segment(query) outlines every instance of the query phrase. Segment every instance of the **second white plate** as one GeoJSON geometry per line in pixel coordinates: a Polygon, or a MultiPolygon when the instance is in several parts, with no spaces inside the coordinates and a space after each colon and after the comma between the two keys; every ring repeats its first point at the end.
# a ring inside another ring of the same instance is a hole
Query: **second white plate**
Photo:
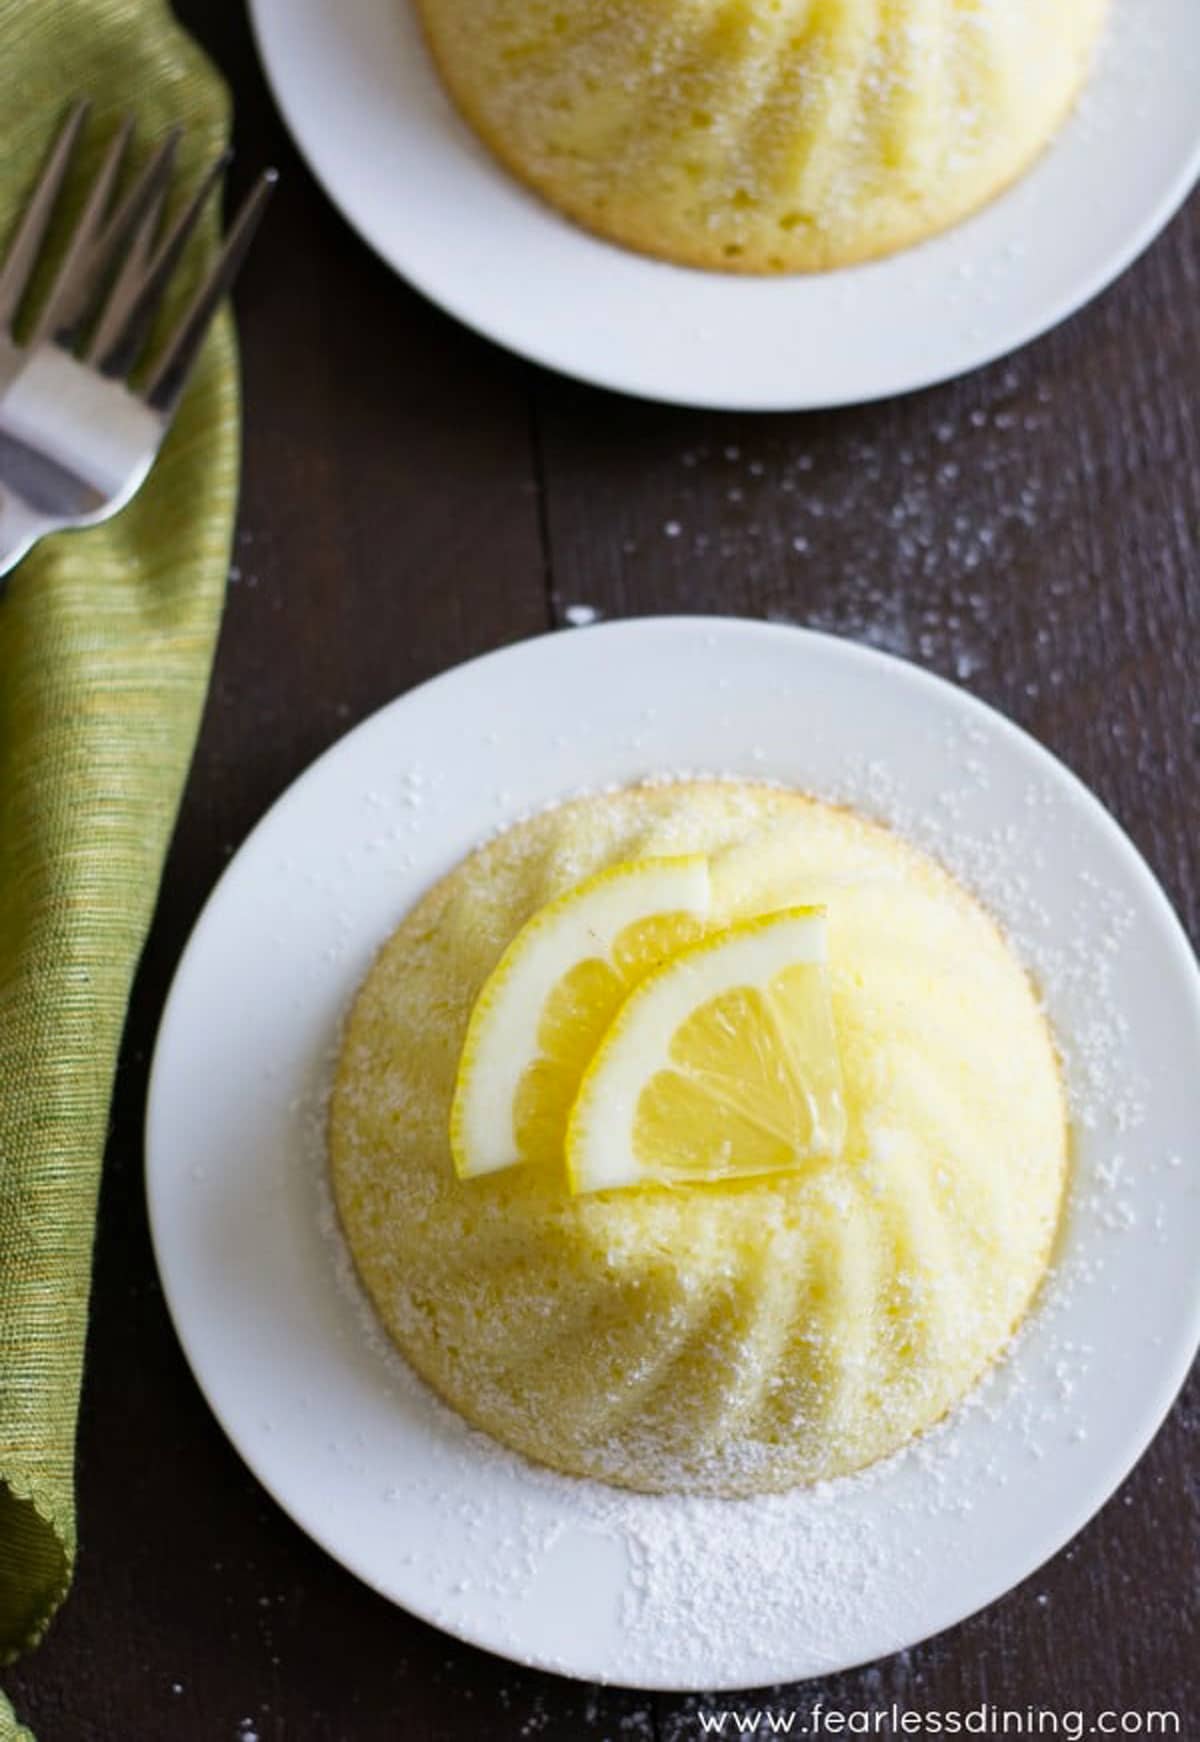
{"type": "Polygon", "coordinates": [[[761,280],[676,268],[595,240],[525,191],[493,162],[449,106],[428,59],[409,0],[251,0],[264,65],[288,124],[326,190],[372,246],[417,288],[464,322],[518,353],[593,383],[672,402],[732,409],[803,409],[865,401],[931,385],[1009,352],[1057,323],[1102,289],[1143,249],[1176,209],[1200,171],[1200,9],[1193,0],[1112,0],[1113,16],[1090,86],[1062,134],[1029,175],[975,218],[933,241],[875,264],[823,275],[761,280]]]}
{"type": "Polygon", "coordinates": [[[520,1660],[583,1677],[650,1687],[734,1687],[805,1678],[898,1650],[961,1619],[1030,1573],[1087,1521],[1143,1451],[1183,1378],[1200,1332],[1200,1103],[1200,992],[1194,958],[1161,892],[1126,838],[1073,777],[1023,733],[954,688],[876,652],[793,629],[694,619],[636,622],[542,638],[465,666],[395,702],[336,745],[280,800],[233,860],[194,931],[168,1002],[156,1051],[147,1123],[148,1187],[155,1247],[171,1312],[198,1381],[245,1461],[301,1526],[368,1584],[452,1633],[520,1660]],[[638,1496],[553,1475],[503,1451],[437,1403],[374,1333],[334,1234],[324,1182],[322,1099],[344,1009],[377,948],[418,895],[489,831],[569,792],[672,770],[713,771],[782,782],[855,802],[924,842],[974,884],[1007,926],[1042,985],[1070,1076],[1079,1143],[1062,1259],[1018,1346],[967,1407],[902,1455],[849,1482],[741,1503],[638,1496]]]}

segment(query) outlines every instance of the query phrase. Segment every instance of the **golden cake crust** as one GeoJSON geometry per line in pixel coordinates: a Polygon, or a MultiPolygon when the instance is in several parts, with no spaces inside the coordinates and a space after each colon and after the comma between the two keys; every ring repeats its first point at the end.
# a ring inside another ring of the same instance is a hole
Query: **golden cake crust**
{"type": "Polygon", "coordinates": [[[942,1417],[1000,1352],[1030,1304],[1051,1253],[1067,1171],[1067,1120],[1055,1051],[1032,987],[991,918],[942,869],[885,829],[801,795],[734,783],[681,782],[583,798],[525,821],[472,854],[418,902],[380,953],[348,1018],[329,1114],[330,1164],[337,1209],[357,1268],[385,1328],[419,1373],[466,1418],[512,1448],[557,1469],[645,1490],[748,1494],[846,1474],[890,1453],[942,1417]],[[833,1004],[846,1087],[850,1134],[841,1156],[788,1177],[569,1197],[560,1168],[528,1166],[460,1183],[450,1162],[447,1124],[458,1056],[474,997],[514,932],[545,901],[597,870],[636,856],[708,851],[729,917],[801,899],[828,905],[833,1004]]]}
{"type": "Polygon", "coordinates": [[[883,8],[874,0],[416,0],[427,39],[445,86],[471,127],[515,175],[584,227],[613,241],[680,264],[758,274],[834,268],[888,254],[952,226],[1002,192],[1037,159],[1072,106],[1087,73],[1107,0],[897,0],[883,8]]]}

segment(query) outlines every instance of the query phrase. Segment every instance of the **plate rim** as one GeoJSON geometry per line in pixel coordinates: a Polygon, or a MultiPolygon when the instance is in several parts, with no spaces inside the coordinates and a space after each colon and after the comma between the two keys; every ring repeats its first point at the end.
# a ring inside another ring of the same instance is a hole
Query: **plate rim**
{"type": "MultiPolygon", "coordinates": [[[[479,336],[528,361],[583,384],[659,404],[712,411],[779,413],[828,410],[901,398],[961,378],[1019,352],[1070,319],[1115,284],[1177,216],[1200,177],[1200,110],[1195,140],[1140,219],[1108,254],[1058,293],[1045,298],[1039,314],[1015,323],[1012,332],[974,344],[968,358],[932,367],[914,365],[895,379],[868,391],[712,392],[675,382],[670,388],[648,379],[640,368],[599,366],[512,332],[503,322],[486,319],[454,287],[449,291],[412,260],[402,262],[376,226],[369,224],[329,170],[301,107],[296,103],[275,51],[274,15],[286,16],[287,0],[247,0],[257,58],[292,141],[326,197],[379,259],[426,300],[479,336]]],[[[920,251],[923,242],[879,259],[839,270],[849,278],[920,251]]],[[[633,253],[649,269],[728,279],[731,275],[710,273],[633,253]]],[[[620,248],[588,233],[526,190],[565,229],[588,243],[620,248]]],[[[1001,204],[1013,189],[1005,189],[958,224],[925,240],[934,243],[1001,204]]],[[[1055,137],[1013,186],[1018,188],[1056,146],[1055,137]]],[[[380,0],[350,0],[355,5],[376,5],[380,0]]],[[[1110,14],[1123,0],[1109,0],[1110,14]]],[[[1112,29],[1111,15],[1103,29],[1112,29]]]]}
{"type": "MultiPolygon", "coordinates": [[[[1200,1021],[1200,965],[1177,912],[1150,866],[1120,822],[1073,771],[1028,730],[971,692],[903,657],[823,631],[744,618],[706,615],[665,615],[602,621],[582,631],[548,630],[484,652],[433,675],[372,710],[308,763],[263,812],[212,886],[180,952],[160,1017],[149,1074],[144,1119],[144,1184],[155,1263],[172,1324],[193,1377],[217,1424],[255,1479],[311,1541],[380,1596],[450,1636],[519,1664],[568,1678],[658,1692],[695,1692],[695,1686],[663,1675],[629,1680],[594,1667],[568,1668],[550,1652],[497,1642],[495,1634],[437,1613],[432,1595],[425,1607],[397,1597],[355,1556],[335,1546],[334,1532],[286,1498],[262,1469],[248,1430],[226,1418],[212,1394],[184,1314],[178,1311],[164,1252],[162,1210],[156,1180],[157,1134],[171,1032],[187,992],[186,975],[190,959],[203,948],[208,927],[219,922],[220,897],[235,881],[244,851],[281,814],[303,800],[303,790],[324,766],[337,761],[357,737],[403,709],[412,698],[462,679],[483,666],[550,649],[556,641],[582,633],[607,640],[676,634],[679,630],[774,641],[797,638],[823,646],[867,669],[885,667],[933,696],[952,695],[953,704],[1014,740],[1085,805],[1155,911],[1181,971],[1190,971],[1191,1000],[1200,1021]]],[[[1200,1275],[1187,1312],[1180,1312],[1173,1337],[1157,1349],[1154,1400],[1122,1434],[1121,1442],[1089,1480],[1075,1487],[1064,1506],[1061,1526],[1045,1536],[1032,1562],[1015,1580],[965,1609],[953,1600],[953,1614],[889,1649],[907,1650],[992,1606],[1062,1551],[1113,1496],[1155,1439],[1186,1381],[1200,1343],[1200,1275]]],[[[735,1692],[790,1679],[785,1675],[721,1680],[704,1690],[735,1692]]],[[[836,1674],[880,1659],[873,1649],[842,1664],[836,1674]]]]}

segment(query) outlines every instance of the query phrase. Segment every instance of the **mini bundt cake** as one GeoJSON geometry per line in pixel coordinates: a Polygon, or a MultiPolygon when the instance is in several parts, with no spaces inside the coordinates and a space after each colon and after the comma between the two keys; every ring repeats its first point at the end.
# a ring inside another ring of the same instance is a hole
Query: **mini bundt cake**
{"type": "Polygon", "coordinates": [[[896,1450],[945,1415],[1002,1350],[1029,1307],[1051,1255],[1067,1176],[1068,1128],[1057,1056],[1034,989],[993,920],[941,867],[889,831],[842,809],[764,786],[680,781],[582,798],[524,821],[470,855],[411,910],[372,966],[348,1019],[330,1109],[331,1172],[339,1216],[363,1284],[392,1339],[442,1398],[500,1442],[560,1471],[641,1489],[742,1496],[855,1471],[896,1450]],[[601,869],[648,855],[709,854],[715,898],[729,919],[812,901],[827,910],[830,989],[847,1118],[840,1150],[773,1177],[571,1194],[560,1163],[528,1163],[472,1179],[455,1177],[448,1132],[459,1056],[475,997],[517,930],[549,900],[601,869]]]}
{"type": "Polygon", "coordinates": [[[417,0],[426,35],[445,84],[462,114],[508,169],[575,220],[613,241],[680,263],[760,273],[833,268],[896,250],[946,228],[980,207],[1021,174],[1046,146],[1085,80],[1106,0],[706,0],[417,0]]]}

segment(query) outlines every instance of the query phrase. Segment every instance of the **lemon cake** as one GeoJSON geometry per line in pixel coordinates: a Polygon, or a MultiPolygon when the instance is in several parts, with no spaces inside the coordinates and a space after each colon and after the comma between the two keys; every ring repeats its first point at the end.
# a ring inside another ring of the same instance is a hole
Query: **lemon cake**
{"type": "Polygon", "coordinates": [[[642,1490],[744,1495],[835,1477],[884,1458],[943,1417],[999,1355],[1029,1307],[1052,1254],[1068,1170],[1068,1122],[1056,1051],[1033,987],[995,922],[943,868],[892,832],[847,810],[763,785],[680,781],[585,797],[527,819],[475,851],[416,904],[377,957],[348,1016],[329,1112],[330,1169],[338,1214],[362,1281],[389,1336],[442,1398],[501,1443],[558,1470],[642,1490]]]}
{"type": "Polygon", "coordinates": [[[890,252],[953,225],[1007,187],[1041,154],[1085,81],[1106,0],[720,0],[417,0],[429,44],[448,90],[465,118],[508,169],[575,220],[614,241],[679,263],[760,273],[833,268],[890,252]]]}

